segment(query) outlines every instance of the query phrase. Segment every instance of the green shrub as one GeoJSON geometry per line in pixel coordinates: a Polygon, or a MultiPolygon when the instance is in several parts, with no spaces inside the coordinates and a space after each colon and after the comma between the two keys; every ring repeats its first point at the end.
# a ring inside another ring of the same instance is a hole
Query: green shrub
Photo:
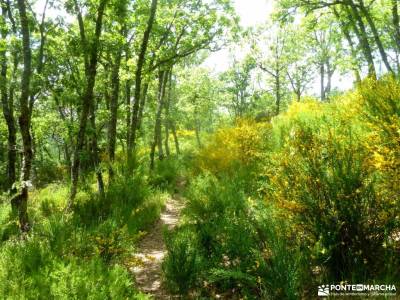
{"type": "Polygon", "coordinates": [[[340,102],[318,107],[313,111],[307,109],[294,113],[290,111],[281,120],[287,134],[274,154],[270,156],[268,181],[270,184],[267,197],[278,204],[287,211],[288,216],[292,219],[298,234],[302,236],[304,249],[311,249],[304,252],[304,256],[309,258],[316,268],[321,270],[318,281],[327,280],[338,282],[342,280],[355,281],[365,281],[379,278],[390,271],[388,261],[393,261],[396,256],[392,236],[400,228],[397,219],[398,211],[396,200],[388,198],[383,191],[377,191],[379,174],[370,166],[370,154],[363,138],[369,134],[368,127],[360,125],[359,108],[355,103],[355,108],[340,102]],[[350,123],[347,118],[355,114],[354,122],[350,123]]]}
{"type": "Polygon", "coordinates": [[[135,291],[132,284],[129,273],[122,267],[118,265],[108,267],[101,262],[103,261],[96,259],[81,262],[73,261],[67,265],[61,262],[54,265],[54,271],[49,274],[51,279],[50,286],[50,295],[55,298],[60,299],[124,299],[133,297],[135,291]]]}
{"type": "Polygon", "coordinates": [[[198,155],[193,173],[199,176],[192,180],[186,195],[187,203],[184,213],[184,222],[171,236],[167,246],[169,254],[164,272],[170,282],[198,290],[209,296],[219,292],[226,296],[273,299],[296,299],[310,296],[317,285],[328,282],[400,282],[398,250],[400,246],[398,235],[400,228],[399,210],[400,130],[400,89],[397,81],[389,77],[378,81],[366,80],[357,91],[340,96],[328,103],[309,100],[291,105],[287,112],[272,120],[272,130],[262,132],[250,123],[244,127],[237,126],[228,130],[242,138],[241,130],[249,133],[242,139],[255,141],[237,147],[230,135],[220,131],[211,141],[217,140],[198,155]],[[173,264],[184,270],[191,268],[197,279],[187,281],[177,276],[173,264]],[[253,153],[255,158],[250,165],[246,161],[253,153]],[[240,150],[244,151],[243,159],[236,158],[240,150]],[[192,255],[196,257],[196,265],[190,264],[192,255]],[[200,173],[206,169],[214,175],[200,173]]]}
{"type": "Polygon", "coordinates": [[[2,242],[7,240],[11,237],[16,235],[19,234],[19,225],[12,213],[11,207],[9,203],[5,202],[4,203],[0,203],[0,241],[2,242]]]}
{"type": "Polygon", "coordinates": [[[62,180],[66,175],[65,169],[60,166],[59,163],[54,161],[47,158],[41,158],[43,159],[38,159],[34,161],[33,168],[33,182],[36,187],[43,187],[47,184],[62,180]]]}
{"type": "Polygon", "coordinates": [[[186,222],[175,229],[175,232],[168,237],[167,244],[168,253],[164,269],[165,276],[175,290],[187,290],[191,288],[197,288],[206,293],[210,293],[215,290],[225,294],[228,290],[236,294],[252,298],[258,298],[276,294],[276,298],[284,298],[295,299],[301,285],[303,265],[294,243],[290,243],[286,241],[287,230],[283,223],[279,223],[272,215],[274,208],[265,206],[262,202],[253,200],[245,195],[246,178],[238,177],[222,177],[218,179],[211,175],[203,175],[192,181],[186,196],[187,202],[183,217],[186,222]]]}
{"type": "Polygon", "coordinates": [[[9,299],[148,299],[148,297],[137,292],[133,286],[133,279],[125,267],[141,232],[157,220],[168,195],[160,191],[151,189],[141,174],[123,177],[118,172],[114,181],[109,188],[104,199],[100,198],[89,185],[78,193],[72,213],[64,212],[69,186],[58,184],[51,184],[45,188],[32,191],[29,212],[32,230],[21,238],[15,218],[10,215],[11,209],[8,203],[0,204],[0,235],[2,242],[0,249],[0,298],[9,299]]]}
{"type": "Polygon", "coordinates": [[[173,233],[165,233],[165,239],[166,245],[169,250],[167,255],[163,263],[163,270],[167,284],[170,290],[185,295],[189,290],[195,286],[196,281],[198,278],[198,257],[196,243],[194,239],[192,231],[178,231],[173,233]],[[189,239],[193,242],[188,243],[189,239]]]}
{"type": "Polygon", "coordinates": [[[175,187],[177,178],[180,176],[181,168],[181,164],[178,158],[171,157],[163,160],[159,161],[155,164],[155,169],[151,172],[149,180],[150,185],[157,188],[166,190],[173,191],[174,187],[175,187]]]}
{"type": "Polygon", "coordinates": [[[95,225],[102,222],[108,218],[113,218],[122,224],[125,224],[131,216],[133,210],[140,206],[151,191],[143,178],[140,175],[127,177],[123,176],[115,178],[115,179],[106,192],[105,198],[101,198],[96,194],[92,193],[88,194],[88,197],[82,197],[81,199],[77,199],[74,209],[74,215],[77,223],[89,225],[95,225]]]}
{"type": "Polygon", "coordinates": [[[91,259],[74,258],[67,260],[62,260],[52,254],[49,243],[37,238],[30,238],[26,241],[21,241],[9,242],[1,248],[0,265],[0,292],[3,297],[7,299],[112,299],[128,298],[135,294],[128,272],[123,268],[117,265],[113,266],[109,266],[103,263],[100,259],[95,257],[91,259]]]}

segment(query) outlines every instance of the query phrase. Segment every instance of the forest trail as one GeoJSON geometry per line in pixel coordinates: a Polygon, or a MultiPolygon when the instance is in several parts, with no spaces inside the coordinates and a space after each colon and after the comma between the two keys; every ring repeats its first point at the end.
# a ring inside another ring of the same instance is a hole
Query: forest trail
{"type": "MultiPolygon", "coordinates": [[[[178,224],[179,220],[180,212],[183,207],[180,191],[169,199],[166,204],[165,210],[161,213],[160,218],[152,227],[144,238],[139,242],[136,253],[134,255],[136,261],[137,259],[137,266],[131,269],[132,272],[135,276],[137,288],[142,292],[152,296],[155,299],[172,299],[172,297],[163,285],[162,278],[162,262],[167,252],[164,240],[163,232],[166,225],[169,231],[178,224]]],[[[184,182],[180,182],[176,185],[179,191],[184,184],[184,182]]]]}

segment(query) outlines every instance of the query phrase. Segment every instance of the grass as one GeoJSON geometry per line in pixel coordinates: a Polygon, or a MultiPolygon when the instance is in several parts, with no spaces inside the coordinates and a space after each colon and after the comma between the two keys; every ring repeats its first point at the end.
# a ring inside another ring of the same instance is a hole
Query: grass
{"type": "Polygon", "coordinates": [[[151,186],[141,176],[137,175],[130,178],[119,176],[107,192],[105,199],[100,199],[95,192],[87,189],[78,194],[73,211],[67,214],[63,213],[68,193],[68,186],[59,183],[51,184],[41,189],[32,192],[29,209],[32,225],[32,231],[24,237],[19,236],[18,227],[11,213],[10,206],[4,202],[0,205],[0,237],[2,241],[0,248],[0,294],[6,299],[148,299],[136,290],[133,278],[128,269],[132,267],[130,257],[134,251],[135,243],[146,229],[158,218],[169,194],[151,186]]]}

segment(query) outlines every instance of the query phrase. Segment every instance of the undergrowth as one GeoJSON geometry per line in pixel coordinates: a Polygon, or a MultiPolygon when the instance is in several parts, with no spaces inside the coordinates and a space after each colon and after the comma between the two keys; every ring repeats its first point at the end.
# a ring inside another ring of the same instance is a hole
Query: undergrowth
{"type": "Polygon", "coordinates": [[[164,263],[164,274],[171,291],[197,297],[233,299],[288,299],[315,298],[318,285],[329,283],[369,283],[400,284],[399,234],[400,230],[399,192],[400,182],[400,84],[390,76],[379,81],[367,80],[355,91],[338,96],[328,104],[310,99],[292,104],[286,112],[266,123],[260,123],[250,120],[238,120],[233,126],[219,129],[198,153],[192,171],[193,176],[186,197],[187,201],[182,224],[167,236],[168,254],[164,263]]]}
{"type": "Polygon", "coordinates": [[[151,186],[140,172],[132,176],[118,175],[107,190],[106,197],[102,199],[92,190],[84,189],[78,194],[72,212],[64,213],[68,191],[68,186],[58,183],[51,184],[44,188],[32,192],[32,200],[29,209],[32,226],[31,232],[21,237],[18,228],[8,203],[2,202],[0,209],[0,238],[2,242],[0,249],[0,294],[6,299],[148,299],[144,295],[138,292],[134,285],[133,275],[129,272],[129,268],[133,267],[131,258],[137,241],[158,217],[168,196],[166,192],[151,186]]]}

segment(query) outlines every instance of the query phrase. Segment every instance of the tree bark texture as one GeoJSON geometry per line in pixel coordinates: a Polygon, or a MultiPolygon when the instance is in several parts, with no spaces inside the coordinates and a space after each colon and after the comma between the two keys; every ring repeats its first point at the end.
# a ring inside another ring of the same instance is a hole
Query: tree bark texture
{"type": "Polygon", "coordinates": [[[26,4],[25,0],[18,0],[17,2],[20,19],[22,38],[23,60],[23,68],[21,80],[21,94],[19,98],[20,111],[19,122],[23,148],[22,151],[22,161],[20,179],[20,190],[12,199],[12,204],[14,208],[17,208],[18,212],[20,229],[24,232],[29,231],[29,223],[27,210],[28,194],[28,190],[30,183],[30,179],[32,164],[33,153],[32,148],[32,139],[30,131],[30,111],[29,107],[30,85],[32,68],[31,70],[31,60],[32,58],[30,44],[30,33],[29,22],[26,10],[26,4]]]}
{"type": "Polygon", "coordinates": [[[137,64],[135,75],[135,83],[134,100],[131,114],[131,118],[129,130],[129,137],[127,145],[127,153],[128,163],[132,159],[134,147],[135,147],[137,130],[138,126],[139,106],[141,93],[142,77],[142,71],[145,61],[145,57],[150,38],[150,36],[154,22],[157,8],[158,0],[152,0],[151,4],[150,13],[148,21],[143,37],[139,54],[137,64]]]}
{"type": "MultiPolygon", "coordinates": [[[[85,64],[86,84],[84,93],[82,94],[81,101],[82,106],[79,119],[79,129],[77,137],[71,171],[71,188],[68,202],[67,209],[72,206],[76,195],[79,176],[79,170],[81,159],[81,153],[83,149],[88,118],[94,99],[94,88],[97,70],[99,40],[101,35],[103,18],[105,7],[107,3],[107,0],[103,0],[99,3],[98,12],[96,20],[94,40],[93,41],[88,54],[84,53],[85,64]]],[[[84,26],[81,14],[76,4],[77,10],[79,27],[80,27],[81,42],[85,52],[87,43],[84,26]]]]}

